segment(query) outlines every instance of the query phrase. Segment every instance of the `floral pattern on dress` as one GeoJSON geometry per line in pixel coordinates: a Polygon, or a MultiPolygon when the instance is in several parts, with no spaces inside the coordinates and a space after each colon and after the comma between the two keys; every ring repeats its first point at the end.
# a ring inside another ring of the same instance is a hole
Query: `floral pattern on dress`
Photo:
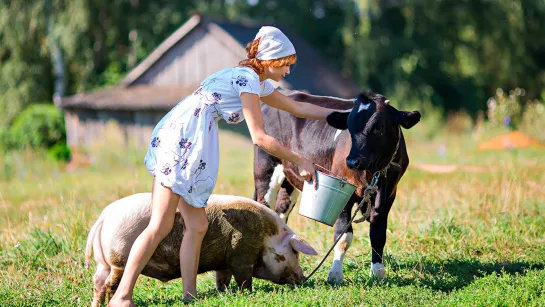
{"type": "Polygon", "coordinates": [[[232,123],[237,123],[240,119],[240,114],[235,112],[236,113],[231,114],[228,118],[228,121],[232,123]]]}
{"type": "Polygon", "coordinates": [[[187,150],[191,149],[192,143],[192,142],[187,139],[189,138],[184,138],[182,137],[178,143],[181,149],[182,148],[187,150]]]}
{"type": "Polygon", "coordinates": [[[161,172],[166,175],[169,175],[171,173],[172,169],[169,163],[167,163],[163,165],[161,172]]]}
{"type": "Polygon", "coordinates": [[[236,81],[235,79],[235,83],[239,86],[247,86],[248,82],[248,79],[246,77],[242,76],[237,76],[236,81]]]}
{"type": "Polygon", "coordinates": [[[154,148],[158,147],[160,145],[160,141],[159,137],[154,137],[151,142],[151,146],[154,148]]]}

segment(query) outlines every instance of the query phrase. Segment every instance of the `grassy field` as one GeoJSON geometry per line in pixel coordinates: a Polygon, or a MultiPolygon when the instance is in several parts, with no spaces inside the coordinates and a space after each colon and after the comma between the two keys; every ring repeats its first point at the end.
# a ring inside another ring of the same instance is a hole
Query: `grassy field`
{"type": "MultiPolygon", "coordinates": [[[[498,152],[479,152],[471,135],[436,138],[432,141],[418,140],[417,130],[408,132],[410,161],[415,166],[432,163],[458,166],[458,171],[437,173],[410,168],[399,185],[398,196],[390,215],[386,251],[387,279],[382,282],[369,279],[370,249],[367,224],[355,225],[355,238],[344,263],[345,281],[341,286],[326,283],[331,257],[309,283],[299,286],[278,286],[266,281],[255,281],[254,293],[237,293],[233,282],[230,292],[221,295],[215,291],[213,274],[199,275],[200,300],[193,306],[350,306],[373,305],[398,306],[545,306],[545,152],[536,150],[514,150],[498,152]]],[[[114,200],[132,193],[150,190],[151,177],[143,167],[143,150],[127,150],[123,154],[109,147],[89,149],[90,166],[69,172],[63,171],[64,166],[51,161],[41,154],[29,152],[0,157],[0,205],[0,306],[89,306],[93,294],[92,277],[94,266],[88,271],[83,268],[85,240],[89,229],[104,206],[114,200]]],[[[220,177],[215,192],[253,197],[252,160],[252,145],[248,140],[236,134],[223,132],[220,177]]],[[[181,280],[164,283],[141,276],[136,288],[135,301],[138,306],[181,306],[182,292],[181,280]]],[[[296,208],[290,220],[290,226],[318,250],[319,256],[302,258],[303,269],[309,273],[332,244],[332,229],[299,216],[296,208]]]]}

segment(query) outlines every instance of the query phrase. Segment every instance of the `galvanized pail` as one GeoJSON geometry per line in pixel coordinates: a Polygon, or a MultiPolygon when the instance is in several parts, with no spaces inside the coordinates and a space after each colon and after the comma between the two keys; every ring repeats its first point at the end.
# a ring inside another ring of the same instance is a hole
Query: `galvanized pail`
{"type": "Polygon", "coordinates": [[[316,176],[318,183],[316,191],[312,183],[305,181],[301,197],[299,214],[330,226],[334,224],[356,188],[353,184],[349,183],[346,179],[335,177],[316,170],[316,176]]]}

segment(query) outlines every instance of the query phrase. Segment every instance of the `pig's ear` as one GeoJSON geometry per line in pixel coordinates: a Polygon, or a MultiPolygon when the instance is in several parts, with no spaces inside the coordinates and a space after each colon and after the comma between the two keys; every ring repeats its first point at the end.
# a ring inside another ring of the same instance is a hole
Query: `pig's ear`
{"type": "Polygon", "coordinates": [[[290,238],[290,244],[294,250],[295,250],[304,254],[311,255],[316,255],[318,254],[314,248],[312,247],[306,242],[301,238],[295,235],[290,238]]]}

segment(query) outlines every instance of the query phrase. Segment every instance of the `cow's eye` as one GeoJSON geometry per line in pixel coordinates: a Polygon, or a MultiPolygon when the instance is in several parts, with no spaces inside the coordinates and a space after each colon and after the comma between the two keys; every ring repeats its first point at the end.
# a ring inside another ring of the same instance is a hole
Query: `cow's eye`
{"type": "Polygon", "coordinates": [[[381,134],[383,129],[383,125],[381,124],[376,124],[373,128],[373,134],[381,134]]]}

